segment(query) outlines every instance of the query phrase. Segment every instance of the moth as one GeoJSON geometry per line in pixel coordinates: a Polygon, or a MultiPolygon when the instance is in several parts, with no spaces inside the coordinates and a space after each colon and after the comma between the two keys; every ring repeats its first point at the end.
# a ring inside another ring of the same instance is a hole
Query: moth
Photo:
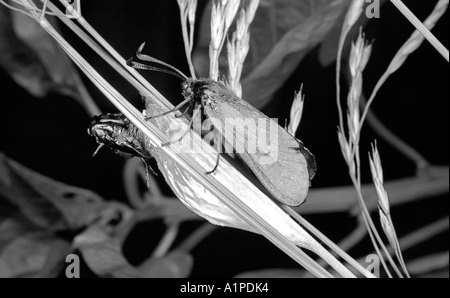
{"type": "Polygon", "coordinates": [[[139,157],[145,165],[148,183],[149,172],[156,174],[149,165],[149,161],[153,158],[145,149],[145,137],[137,127],[132,124],[130,120],[120,113],[114,114],[109,113],[97,116],[94,116],[88,129],[88,134],[96,138],[96,142],[100,144],[94,154],[95,155],[105,145],[117,154],[125,158],[139,157]]]}
{"type": "MultiPolygon", "coordinates": [[[[264,114],[244,100],[238,97],[235,93],[222,83],[209,79],[197,79],[189,78],[176,68],[155,58],[142,54],[143,43],[135,55],[141,60],[160,64],[170,69],[162,69],[128,59],[128,65],[138,69],[162,71],[174,75],[183,79],[182,88],[182,94],[185,100],[173,109],[165,113],[150,118],[160,117],[187,107],[183,114],[189,113],[191,117],[190,127],[194,120],[202,114],[213,123],[227,143],[243,149],[235,151],[236,155],[245,163],[269,192],[279,201],[290,206],[297,206],[305,201],[311,182],[316,172],[316,165],[315,158],[303,144],[275,121],[264,114]],[[244,121],[258,123],[252,131],[239,129],[236,125],[229,125],[233,120],[240,119],[244,121]],[[264,138],[266,142],[260,142],[264,138]]],[[[212,172],[216,170],[219,164],[219,153],[217,163],[212,172]]]]}

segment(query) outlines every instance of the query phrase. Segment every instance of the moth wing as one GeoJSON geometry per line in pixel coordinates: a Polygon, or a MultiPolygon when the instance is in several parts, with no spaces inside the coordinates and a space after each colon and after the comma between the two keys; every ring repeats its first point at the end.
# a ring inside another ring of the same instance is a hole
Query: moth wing
{"type": "Polygon", "coordinates": [[[307,158],[299,148],[299,142],[276,122],[265,115],[258,110],[236,96],[232,101],[217,101],[214,109],[205,108],[205,113],[214,125],[222,130],[222,134],[227,142],[234,145],[236,152],[243,160],[272,195],[281,202],[291,206],[297,206],[305,201],[310,183],[310,175],[307,158]]]}

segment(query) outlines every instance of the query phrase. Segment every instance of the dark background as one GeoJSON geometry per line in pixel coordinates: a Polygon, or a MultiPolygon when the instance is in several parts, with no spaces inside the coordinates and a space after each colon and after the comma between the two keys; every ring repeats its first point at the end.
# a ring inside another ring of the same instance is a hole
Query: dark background
{"type": "MultiPolygon", "coordinates": [[[[91,157],[98,144],[85,133],[91,119],[73,99],[54,94],[38,100],[17,86],[0,68],[1,95],[0,124],[0,151],[28,167],[48,176],[69,184],[94,190],[108,200],[125,201],[122,186],[122,171],[123,159],[108,150],[103,150],[96,158],[91,157]]],[[[409,58],[405,66],[390,78],[379,94],[373,107],[382,122],[420,152],[433,164],[448,165],[448,64],[426,41],[423,46],[409,58]]],[[[336,138],[337,114],[335,100],[334,65],[323,69],[317,58],[318,50],[314,49],[306,58],[264,111],[269,117],[278,117],[283,124],[289,113],[293,93],[303,81],[307,99],[300,137],[317,158],[318,171],[313,188],[351,184],[336,138]]],[[[170,64],[188,74],[180,28],[178,7],[175,1],[150,0],[122,1],[98,0],[83,2],[84,17],[126,58],[133,56],[136,49],[143,41],[147,42],[146,53],[170,64]]],[[[276,267],[296,267],[295,263],[262,237],[231,229],[223,228],[216,232],[193,251],[195,262],[193,277],[228,277],[247,270],[276,267]]],[[[365,90],[371,90],[397,50],[410,35],[414,27],[389,3],[381,10],[381,19],[371,21],[365,30],[367,39],[374,41],[373,54],[364,74],[365,90]]],[[[401,235],[448,214],[448,195],[393,209],[394,221],[401,235]]],[[[147,257],[162,235],[164,226],[161,222],[152,222],[139,225],[125,244],[124,253],[134,265],[147,257]]],[[[78,41],[66,32],[67,37],[102,74],[135,105],[143,109],[138,94],[78,41]]],[[[306,217],[333,240],[337,241],[350,232],[355,221],[346,214],[318,215],[306,217]]],[[[414,166],[380,139],[378,143],[387,180],[409,176],[414,173],[414,166]]],[[[162,93],[175,104],[181,100],[179,80],[161,73],[142,73],[162,93]]],[[[448,233],[406,253],[406,258],[419,256],[425,252],[448,250],[448,233]]],[[[410,1],[404,1],[420,19],[424,19],[434,6],[435,1],[410,1]]],[[[448,12],[432,31],[448,49],[448,12]]],[[[86,80],[85,81],[103,112],[116,112],[115,108],[86,80]]],[[[361,152],[363,158],[375,136],[366,125],[361,142],[361,152]]],[[[197,222],[183,225],[183,235],[197,227],[197,222]]],[[[349,252],[356,257],[368,242],[349,252]]],[[[206,1],[199,3],[201,9],[206,1]]],[[[365,175],[366,182],[371,176],[365,175]]]]}

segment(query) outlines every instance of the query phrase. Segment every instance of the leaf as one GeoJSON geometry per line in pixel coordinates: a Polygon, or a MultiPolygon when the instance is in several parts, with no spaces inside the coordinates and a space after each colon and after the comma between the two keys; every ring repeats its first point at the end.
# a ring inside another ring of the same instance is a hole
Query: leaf
{"type": "Polygon", "coordinates": [[[297,269],[263,269],[265,270],[250,271],[242,273],[239,274],[234,277],[237,278],[259,278],[257,279],[266,278],[303,278],[305,277],[307,272],[297,269]]]}
{"type": "Polygon", "coordinates": [[[64,85],[68,87],[73,87],[74,83],[73,76],[76,71],[71,61],[55,40],[33,19],[26,15],[20,13],[12,12],[12,23],[16,36],[23,42],[33,50],[45,66],[47,71],[53,82],[57,85],[64,85]]]}
{"type": "MultiPolygon", "coordinates": [[[[24,88],[31,94],[36,97],[41,98],[45,96],[51,91],[74,98],[91,114],[100,114],[100,110],[97,107],[89,94],[74,65],[68,56],[55,40],[33,19],[23,14],[10,11],[2,5],[0,7],[0,66],[4,68],[18,84],[24,88]]],[[[56,22],[51,22],[54,27],[57,27],[56,22]]]]}
{"type": "Polygon", "coordinates": [[[189,253],[181,251],[175,251],[163,257],[159,258],[152,258],[146,261],[138,267],[143,277],[150,278],[187,278],[190,274],[192,270],[194,261],[192,256],[189,253]]]}
{"type": "MultiPolygon", "coordinates": [[[[266,0],[261,2],[251,27],[250,52],[244,65],[243,76],[243,98],[256,107],[261,109],[270,102],[274,94],[284,83],[295,70],[300,62],[310,50],[322,42],[326,35],[334,26],[336,22],[343,13],[348,0],[266,0]]],[[[208,56],[210,9],[206,7],[205,14],[201,22],[198,45],[194,54],[194,60],[201,76],[205,74],[204,70],[206,65],[204,61],[208,56]]],[[[225,63],[221,63],[221,72],[226,74],[225,63]]],[[[222,61],[226,60],[222,57],[222,61]]]]}
{"type": "Polygon", "coordinates": [[[118,240],[111,237],[104,226],[96,225],[89,228],[84,232],[76,237],[74,241],[74,246],[80,250],[88,266],[93,272],[102,277],[131,278],[137,278],[142,277],[136,268],[129,264],[123,255],[120,243],[118,240]]]}
{"type": "MultiPolygon", "coordinates": [[[[0,278],[5,278],[31,276],[38,274],[45,267],[51,251],[53,258],[57,255],[64,256],[70,246],[67,242],[49,235],[44,232],[37,232],[33,233],[29,233],[14,240],[4,248],[0,256],[0,278]],[[58,247],[58,250],[52,249],[54,247],[58,247]]],[[[52,272],[52,270],[47,269],[47,272],[52,272]]]]}
{"type": "MultiPolygon", "coordinates": [[[[262,27],[253,26],[252,35],[264,37],[271,28],[282,28],[281,33],[277,30],[275,34],[271,37],[278,40],[267,55],[259,54],[257,65],[253,63],[252,71],[242,81],[244,98],[257,108],[261,108],[268,104],[275,92],[279,89],[295,70],[302,59],[307,55],[309,51],[320,43],[344,11],[346,0],[331,0],[309,1],[285,0],[283,4],[278,2],[268,1],[269,6],[263,10],[268,11],[266,16],[259,22],[268,24],[262,27]],[[296,22],[290,23],[288,19],[296,22]],[[264,56],[261,61],[260,56],[264,56]]],[[[259,44],[252,41],[251,46],[258,49],[259,44]]]]}
{"type": "Polygon", "coordinates": [[[14,80],[18,84],[25,89],[31,94],[36,97],[44,97],[48,92],[52,84],[52,80],[48,74],[44,65],[34,51],[17,37],[12,26],[11,12],[7,8],[0,4],[0,67],[4,69],[14,80]]]}
{"type": "Polygon", "coordinates": [[[32,225],[27,224],[24,220],[17,217],[11,217],[7,218],[0,222],[0,254],[6,245],[14,239],[17,238],[26,233],[36,229],[31,226],[32,225]]]}
{"type": "Polygon", "coordinates": [[[11,204],[17,207],[21,213],[31,222],[39,227],[53,230],[64,229],[77,229],[89,224],[99,217],[105,209],[114,204],[105,202],[101,197],[91,191],[67,185],[44,176],[31,170],[8,158],[0,152],[0,194],[0,198],[3,197],[11,204]]]}

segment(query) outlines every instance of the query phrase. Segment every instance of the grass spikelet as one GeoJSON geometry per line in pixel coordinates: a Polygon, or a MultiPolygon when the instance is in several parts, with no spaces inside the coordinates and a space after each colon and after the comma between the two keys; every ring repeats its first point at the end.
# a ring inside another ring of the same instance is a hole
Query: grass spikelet
{"type": "Polygon", "coordinates": [[[303,113],[305,96],[303,93],[303,85],[302,85],[299,91],[295,93],[293,102],[290,113],[290,122],[288,127],[288,131],[291,135],[295,136],[300,124],[302,117],[303,113]]]}
{"type": "Polygon", "coordinates": [[[212,6],[211,21],[211,39],[209,51],[210,61],[210,78],[217,81],[219,77],[219,57],[225,41],[228,30],[231,25],[238,10],[240,2],[239,0],[221,0],[219,1],[214,1],[212,6]]]}
{"type": "Polygon", "coordinates": [[[390,211],[390,205],[389,201],[388,194],[384,186],[383,169],[381,164],[381,160],[379,152],[376,145],[372,145],[372,155],[369,154],[369,158],[372,177],[375,186],[378,199],[379,212],[381,225],[384,232],[392,248],[393,248],[405,274],[409,277],[409,274],[401,252],[400,245],[391,216],[390,211]]]}
{"type": "Polygon", "coordinates": [[[227,84],[236,94],[237,96],[242,97],[242,88],[240,81],[244,62],[248,53],[250,45],[250,25],[254,18],[257,8],[259,4],[259,0],[251,0],[246,7],[241,10],[236,25],[236,30],[233,34],[231,40],[228,40],[227,49],[229,70],[227,84]]]}
{"type": "Polygon", "coordinates": [[[188,61],[190,72],[192,78],[196,78],[196,76],[192,60],[192,54],[194,43],[195,14],[197,7],[197,0],[177,0],[180,10],[180,17],[182,28],[182,32],[184,41],[186,56],[188,61]],[[189,29],[188,31],[187,24],[189,22],[189,29]]]}

